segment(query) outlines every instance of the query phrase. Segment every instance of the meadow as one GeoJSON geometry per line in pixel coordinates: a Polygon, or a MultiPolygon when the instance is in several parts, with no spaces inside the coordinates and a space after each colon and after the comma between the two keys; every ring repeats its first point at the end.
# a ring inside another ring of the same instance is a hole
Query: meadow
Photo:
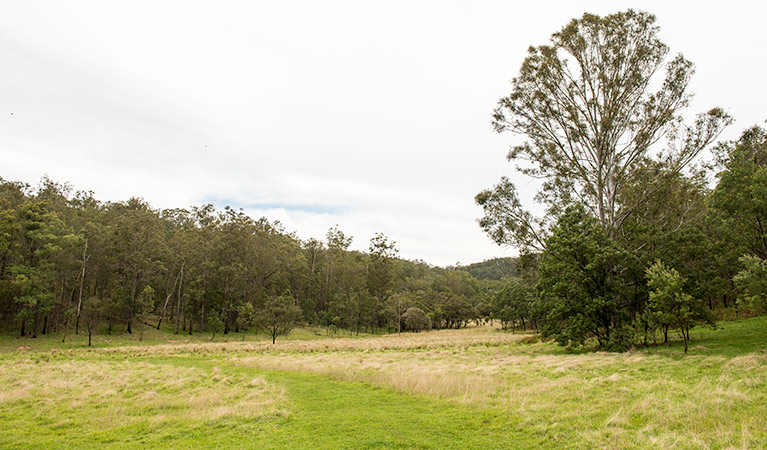
{"type": "Polygon", "coordinates": [[[695,328],[687,356],[678,342],[619,353],[567,350],[532,335],[506,333],[493,326],[381,336],[325,337],[320,330],[301,330],[274,345],[254,336],[227,335],[209,342],[209,335],[181,336],[148,329],[143,342],[132,336],[96,336],[90,349],[83,335],[29,339],[1,338],[0,353],[0,448],[123,448],[139,446],[174,448],[704,448],[767,448],[767,317],[719,323],[716,328],[695,328]]]}

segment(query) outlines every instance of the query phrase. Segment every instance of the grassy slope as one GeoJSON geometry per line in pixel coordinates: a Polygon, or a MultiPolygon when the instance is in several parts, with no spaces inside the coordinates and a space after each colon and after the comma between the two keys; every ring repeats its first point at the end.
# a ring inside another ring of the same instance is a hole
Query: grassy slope
{"type": "MultiPolygon", "coordinates": [[[[53,339],[27,344],[33,340],[5,339],[0,346],[0,448],[45,448],[126,447],[137,444],[154,447],[261,448],[655,448],[764,448],[767,444],[767,318],[753,318],[695,331],[689,356],[684,356],[678,343],[625,354],[569,352],[554,346],[488,330],[449,331],[397,337],[284,342],[274,347],[259,342],[199,343],[128,347],[138,342],[121,337],[99,343],[105,348],[65,350],[53,339]]],[[[167,343],[167,336],[149,333],[149,344],[167,343]]],[[[316,339],[316,334],[308,331],[301,338],[316,339]]]]}

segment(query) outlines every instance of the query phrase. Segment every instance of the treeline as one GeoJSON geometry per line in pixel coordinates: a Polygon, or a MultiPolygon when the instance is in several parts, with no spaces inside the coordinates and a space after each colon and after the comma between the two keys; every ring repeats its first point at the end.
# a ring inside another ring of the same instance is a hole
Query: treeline
{"type": "Polygon", "coordinates": [[[650,189],[657,190],[654,198],[628,216],[622,228],[612,236],[584,206],[577,203],[564,208],[545,241],[543,252],[530,252],[519,261],[524,268],[521,277],[507,282],[495,299],[494,309],[506,327],[534,326],[563,345],[579,345],[593,338],[601,348],[617,350],[668,339],[670,332],[678,335],[686,351],[691,328],[726,314],[759,314],[767,312],[767,131],[755,126],[744,132],[738,141],[721,144],[714,149],[715,159],[706,170],[697,171],[688,176],[657,166],[649,165],[638,171],[622,193],[623,197],[638,196],[650,189]],[[706,174],[716,172],[717,185],[711,190],[706,174]]]}
{"type": "Polygon", "coordinates": [[[114,203],[98,201],[91,192],[73,191],[70,186],[44,178],[36,188],[20,182],[0,181],[0,329],[19,336],[88,331],[143,333],[144,326],[170,326],[175,333],[231,333],[276,325],[270,311],[282,311],[290,322],[326,327],[328,331],[385,332],[461,326],[491,316],[490,305],[498,281],[480,281],[464,270],[433,267],[423,262],[400,260],[394,242],[380,233],[371,239],[368,252],[349,251],[352,238],[333,226],[322,241],[311,239],[304,241],[264,218],[255,220],[236,208],[217,210],[211,205],[182,209],[157,210],[139,198],[114,203]],[[299,310],[297,319],[284,311],[291,306],[299,310]]]}
{"type": "Polygon", "coordinates": [[[464,266],[457,266],[461,269],[466,271],[479,280],[501,280],[507,278],[513,278],[518,276],[517,269],[517,258],[509,257],[503,257],[499,258],[494,258],[464,266]]]}

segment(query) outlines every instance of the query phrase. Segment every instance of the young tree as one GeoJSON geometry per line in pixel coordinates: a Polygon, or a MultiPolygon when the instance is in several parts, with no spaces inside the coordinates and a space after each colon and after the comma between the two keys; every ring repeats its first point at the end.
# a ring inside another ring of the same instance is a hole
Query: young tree
{"type": "Polygon", "coordinates": [[[378,233],[371,239],[369,249],[369,260],[367,276],[367,287],[370,294],[376,298],[378,305],[378,326],[382,326],[386,308],[386,301],[391,292],[395,275],[395,258],[398,252],[395,246],[396,242],[391,240],[382,233],[378,233]]]}
{"type": "MultiPolygon", "coordinates": [[[[524,174],[545,180],[536,198],[547,206],[549,219],[557,218],[569,204],[580,203],[596,218],[609,239],[613,239],[628,217],[656,195],[655,186],[646,186],[641,195],[628,202],[621,202],[620,193],[634,172],[648,161],[659,162],[670,175],[679,173],[712,141],[731,120],[721,109],[715,108],[698,116],[693,125],[683,126],[680,114],[692,97],[686,90],[694,71],[693,64],[679,54],[665,64],[665,78],[657,84],[654,77],[664,66],[669,50],[659,39],[655,17],[648,13],[629,10],[603,17],[591,14],[575,19],[551,37],[551,44],[530,48],[508,96],[501,98],[493,116],[493,126],[497,132],[510,131],[526,135],[529,141],[511,148],[508,160],[529,162],[520,171],[524,174]],[[654,144],[666,136],[671,144],[666,152],[653,152],[654,144]]],[[[542,250],[552,222],[548,219],[537,218],[523,208],[514,184],[505,176],[498,185],[477,195],[475,201],[485,209],[480,225],[498,244],[513,244],[522,248],[542,250]]]]}
{"type": "Polygon", "coordinates": [[[700,320],[706,318],[705,312],[700,302],[684,291],[684,280],[675,269],[666,267],[662,262],[658,261],[645,270],[650,291],[649,296],[648,309],[655,322],[662,327],[672,327],[678,331],[683,340],[684,352],[687,353],[690,329],[700,320]]]}
{"type": "Polygon", "coordinates": [[[242,333],[242,339],[244,342],[245,336],[245,332],[255,323],[256,319],[256,314],[252,302],[245,302],[240,308],[237,318],[237,323],[238,327],[242,333]]]}
{"type": "Polygon", "coordinates": [[[283,335],[287,336],[292,329],[299,324],[303,317],[302,313],[295,300],[289,292],[287,292],[279,296],[269,298],[263,307],[259,312],[257,320],[260,328],[263,329],[266,334],[271,337],[274,345],[277,336],[283,335]]]}
{"type": "Polygon", "coordinates": [[[69,308],[62,313],[61,326],[63,330],[62,343],[64,343],[66,339],[69,326],[75,317],[75,313],[73,309],[69,308]]]}
{"type": "Polygon", "coordinates": [[[211,312],[207,317],[207,323],[208,327],[211,332],[211,337],[210,341],[213,341],[215,335],[223,326],[223,322],[220,314],[215,312],[211,312]]]}
{"type": "Polygon", "coordinates": [[[88,297],[83,302],[81,310],[81,317],[83,320],[88,336],[88,346],[90,347],[92,343],[92,336],[102,317],[102,308],[103,306],[97,297],[88,297]]]}
{"type": "Polygon", "coordinates": [[[398,334],[401,334],[403,321],[405,320],[404,315],[408,309],[410,301],[407,294],[403,292],[399,292],[390,296],[388,301],[392,314],[396,319],[397,330],[398,334]]]}

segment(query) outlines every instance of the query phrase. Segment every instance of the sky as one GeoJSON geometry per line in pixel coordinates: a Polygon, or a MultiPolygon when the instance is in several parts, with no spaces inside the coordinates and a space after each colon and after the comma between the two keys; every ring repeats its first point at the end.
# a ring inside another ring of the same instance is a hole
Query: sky
{"type": "Polygon", "coordinates": [[[251,216],[278,220],[302,239],[322,239],[334,224],[354,239],[351,248],[365,250],[376,231],[396,241],[400,256],[442,266],[469,263],[516,254],[515,249],[499,247],[483,234],[476,221],[483,214],[473,197],[508,174],[532,209],[536,183],[517,175],[505,156],[509,146],[525,141],[523,136],[493,133],[489,121],[498,98],[506,95],[530,45],[541,45],[570,20],[587,12],[603,15],[631,8],[653,12],[672,55],[682,52],[698,69],[689,89],[696,94],[689,115],[721,105],[737,120],[721,136],[733,140],[746,128],[767,120],[767,26],[767,1],[536,1],[321,1],[0,1],[0,178],[36,184],[44,176],[93,192],[102,201],[122,201],[137,195],[158,209],[206,204],[241,208],[251,216]]]}

